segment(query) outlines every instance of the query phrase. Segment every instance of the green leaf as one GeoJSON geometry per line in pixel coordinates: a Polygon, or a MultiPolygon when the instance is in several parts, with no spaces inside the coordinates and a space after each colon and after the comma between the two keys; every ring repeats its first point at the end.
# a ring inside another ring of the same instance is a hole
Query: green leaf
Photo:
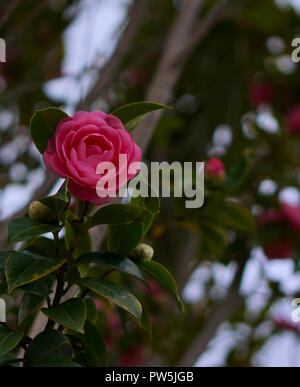
{"type": "Polygon", "coordinates": [[[92,252],[85,254],[81,256],[76,260],[76,264],[80,265],[85,263],[94,264],[102,264],[119,271],[132,276],[140,280],[147,286],[147,282],[144,276],[134,262],[127,258],[122,255],[114,253],[108,252],[104,252],[98,251],[100,252],[92,252]]]}
{"type": "Polygon", "coordinates": [[[155,217],[159,212],[160,206],[160,201],[159,196],[157,192],[154,187],[150,186],[144,176],[140,173],[139,175],[140,179],[140,188],[142,191],[143,185],[147,185],[146,189],[150,195],[147,197],[143,197],[139,196],[135,197],[133,196],[131,197],[130,204],[145,208],[148,212],[143,221],[144,228],[143,232],[145,236],[152,224],[155,217]]]}
{"type": "Polygon", "coordinates": [[[93,300],[89,298],[85,298],[84,301],[86,305],[87,312],[87,316],[86,320],[93,324],[94,323],[96,322],[98,313],[96,306],[93,300]]]}
{"type": "Polygon", "coordinates": [[[99,367],[108,365],[108,354],[105,341],[102,335],[96,327],[88,321],[87,321],[85,325],[85,333],[84,335],[87,348],[88,351],[91,356],[89,358],[89,366],[99,367]]]}
{"type": "Polygon", "coordinates": [[[31,317],[33,318],[38,311],[44,300],[44,298],[30,293],[25,292],[23,296],[19,307],[18,320],[18,327],[22,329],[26,330],[26,326],[23,324],[27,325],[28,319],[29,321],[31,317]]]}
{"type": "Polygon", "coordinates": [[[143,223],[131,222],[133,223],[123,225],[115,226],[110,226],[107,242],[108,244],[108,250],[112,252],[123,254],[129,254],[138,244],[142,240],[144,233],[144,228],[143,223]]]}
{"type": "Polygon", "coordinates": [[[40,279],[34,282],[32,282],[26,285],[22,286],[22,289],[31,294],[39,296],[43,298],[47,298],[49,294],[53,292],[52,288],[55,278],[51,278],[51,276],[47,276],[40,279]]]}
{"type": "Polygon", "coordinates": [[[127,130],[131,132],[135,129],[146,116],[150,112],[161,109],[166,109],[171,110],[172,108],[168,106],[156,103],[148,102],[136,102],[130,104],[124,105],[118,108],[114,111],[111,114],[119,118],[122,122],[127,130]]]}
{"type": "Polygon", "coordinates": [[[6,260],[8,256],[15,252],[14,250],[9,250],[5,251],[1,251],[0,254],[0,271],[3,271],[4,269],[6,260]]]}
{"type": "Polygon", "coordinates": [[[138,266],[148,275],[153,278],[165,289],[172,295],[180,309],[183,314],[184,308],[179,296],[177,286],[175,281],[173,277],[169,271],[163,266],[157,262],[152,260],[142,260],[138,262],[138,266]]]}
{"type": "Polygon", "coordinates": [[[39,202],[40,202],[46,206],[58,216],[60,215],[67,206],[69,202],[70,198],[70,194],[68,193],[67,188],[68,180],[66,179],[56,194],[39,200],[39,202]]]}
{"type": "Polygon", "coordinates": [[[9,222],[8,227],[8,232],[7,243],[9,244],[18,242],[36,236],[46,233],[51,232],[58,231],[61,229],[61,225],[46,224],[35,221],[26,216],[19,218],[9,222]]]}
{"type": "Polygon", "coordinates": [[[27,349],[24,356],[24,367],[33,367],[47,361],[59,361],[57,360],[72,361],[72,349],[69,343],[64,335],[60,332],[56,330],[49,329],[44,331],[38,335],[32,340],[27,349]]]}
{"type": "Polygon", "coordinates": [[[79,286],[84,286],[99,295],[115,303],[119,306],[124,309],[136,318],[140,323],[142,315],[142,307],[138,299],[131,293],[126,289],[112,282],[106,280],[98,279],[83,279],[77,282],[79,286]]]}
{"type": "Polygon", "coordinates": [[[117,225],[129,223],[133,221],[142,222],[148,212],[144,208],[128,204],[114,204],[103,207],[99,210],[88,220],[86,224],[86,228],[90,228],[100,224],[117,225]]]}
{"type": "Polygon", "coordinates": [[[206,222],[202,222],[200,225],[200,236],[201,246],[206,254],[208,251],[212,256],[212,258],[217,259],[221,256],[229,242],[228,234],[224,228],[214,224],[206,222]]]}
{"type": "Polygon", "coordinates": [[[141,324],[140,324],[142,328],[146,331],[150,338],[151,340],[152,338],[152,323],[148,311],[144,304],[142,307],[143,310],[142,315],[141,324]]]}
{"type": "Polygon", "coordinates": [[[243,232],[255,233],[255,229],[256,227],[254,218],[250,211],[247,208],[236,202],[228,201],[223,204],[218,216],[219,216],[219,222],[222,223],[229,228],[235,229],[235,230],[243,232]]]}
{"type": "Polygon", "coordinates": [[[224,188],[229,191],[232,191],[240,187],[245,181],[251,169],[251,159],[252,155],[251,153],[251,149],[245,149],[242,156],[241,160],[231,167],[226,173],[226,180],[224,184],[224,188]]]}
{"type": "Polygon", "coordinates": [[[33,141],[40,153],[42,154],[45,152],[49,140],[55,132],[57,126],[61,120],[68,117],[66,113],[60,109],[54,107],[44,108],[46,109],[37,110],[34,114],[31,119],[30,124],[30,134],[33,141]]]}
{"type": "Polygon", "coordinates": [[[65,263],[65,260],[60,260],[46,257],[38,255],[24,251],[14,253],[8,257],[5,267],[5,273],[7,281],[8,287],[8,292],[11,293],[15,289],[21,286],[31,282],[36,281],[54,271],[65,263]]]}
{"type": "Polygon", "coordinates": [[[6,328],[1,325],[0,326],[0,356],[2,356],[16,347],[24,336],[24,332],[13,332],[6,328]]]}
{"type": "Polygon", "coordinates": [[[79,299],[71,299],[59,305],[48,308],[42,308],[41,310],[47,317],[61,325],[72,330],[81,333],[85,332],[83,330],[87,314],[86,307],[85,303],[79,299]]]}
{"type": "Polygon", "coordinates": [[[56,247],[53,239],[51,239],[41,236],[42,237],[37,236],[39,237],[34,237],[24,242],[22,246],[22,250],[30,251],[36,254],[37,254],[49,257],[55,257],[56,255],[56,247]]]}

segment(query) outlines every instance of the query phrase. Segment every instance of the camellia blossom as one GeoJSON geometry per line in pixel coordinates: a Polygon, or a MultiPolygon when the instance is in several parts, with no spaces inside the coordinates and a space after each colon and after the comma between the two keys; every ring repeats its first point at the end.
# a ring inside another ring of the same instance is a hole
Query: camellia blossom
{"type": "Polygon", "coordinates": [[[226,174],[224,165],[222,161],[220,159],[216,158],[210,158],[205,164],[204,170],[205,174],[205,180],[212,183],[216,185],[221,184],[224,182],[226,174]]]}
{"type": "Polygon", "coordinates": [[[99,196],[96,189],[99,182],[103,179],[107,183],[110,178],[115,180],[116,193],[121,186],[125,184],[136,175],[128,172],[131,164],[140,162],[141,158],[141,150],[135,143],[130,134],[124,127],[121,121],[116,117],[99,111],[87,112],[79,111],[72,117],[66,118],[60,121],[54,134],[48,142],[47,148],[43,156],[43,160],[47,168],[57,176],[64,178],[69,178],[68,187],[70,193],[80,200],[88,201],[97,205],[101,205],[109,202],[114,198],[111,196],[99,196]],[[105,163],[114,165],[115,169],[115,176],[110,176],[108,171],[99,173],[98,166],[105,163]],[[119,160],[120,154],[127,159],[126,165],[120,165],[119,160]],[[126,171],[122,170],[126,167],[126,171]]]}

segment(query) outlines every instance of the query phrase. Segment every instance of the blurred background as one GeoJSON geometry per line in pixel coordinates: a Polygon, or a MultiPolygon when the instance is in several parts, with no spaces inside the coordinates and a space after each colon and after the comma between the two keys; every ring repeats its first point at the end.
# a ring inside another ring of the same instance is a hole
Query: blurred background
{"type": "MultiPolygon", "coordinates": [[[[154,365],[241,366],[300,366],[300,328],[292,301],[300,295],[299,257],[300,253],[300,65],[292,61],[292,41],[300,35],[300,0],[9,0],[0,0],[0,37],[6,41],[6,63],[0,63],[0,242],[4,248],[7,221],[26,212],[29,202],[56,191],[61,182],[44,170],[40,156],[30,139],[28,129],[30,118],[35,110],[49,106],[59,106],[70,115],[80,109],[110,111],[123,104],[143,100],[164,103],[174,107],[173,111],[153,113],[136,131],[134,137],[143,150],[145,161],[208,161],[205,204],[201,209],[185,209],[183,199],[163,198],[161,211],[145,240],[155,249],[155,259],[166,265],[175,277],[186,306],[186,316],[182,320],[173,302],[156,283],[152,283],[153,296],[148,295],[147,290],[136,285],[136,292],[148,305],[154,326],[153,341],[137,328],[130,325],[125,333],[122,327],[123,315],[99,304],[99,309],[103,316],[103,325],[112,355],[112,364],[133,366],[154,365]]],[[[11,296],[10,303],[12,312],[17,304],[11,296]]]]}

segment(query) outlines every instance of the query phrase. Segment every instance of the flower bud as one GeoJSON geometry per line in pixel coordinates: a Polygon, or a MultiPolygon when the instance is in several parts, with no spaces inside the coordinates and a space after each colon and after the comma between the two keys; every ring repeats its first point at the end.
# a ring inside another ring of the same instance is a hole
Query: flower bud
{"type": "Polygon", "coordinates": [[[131,255],[134,257],[142,260],[143,259],[151,260],[153,256],[154,252],[153,248],[150,246],[146,244],[141,243],[139,244],[138,244],[132,252],[131,255]]]}
{"type": "Polygon", "coordinates": [[[205,164],[204,173],[205,171],[205,181],[209,183],[214,186],[218,186],[223,184],[224,183],[226,174],[224,166],[221,160],[220,160],[216,158],[210,158],[205,164]]]}
{"type": "Polygon", "coordinates": [[[28,214],[31,219],[34,220],[44,223],[50,224],[54,224],[58,222],[53,212],[46,206],[40,202],[38,201],[33,201],[29,206],[28,214]]]}

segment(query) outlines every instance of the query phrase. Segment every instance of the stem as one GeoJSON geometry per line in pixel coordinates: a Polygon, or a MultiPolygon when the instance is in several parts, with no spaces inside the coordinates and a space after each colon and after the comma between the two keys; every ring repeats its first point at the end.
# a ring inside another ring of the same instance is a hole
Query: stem
{"type": "Polygon", "coordinates": [[[115,271],[115,269],[113,268],[111,269],[110,269],[103,273],[99,278],[100,279],[102,279],[106,277],[111,274],[111,273],[115,271]]]}
{"type": "Polygon", "coordinates": [[[56,250],[56,255],[58,259],[60,257],[59,244],[59,235],[58,237],[59,231],[54,231],[56,232],[53,232],[54,239],[56,250]]]}

